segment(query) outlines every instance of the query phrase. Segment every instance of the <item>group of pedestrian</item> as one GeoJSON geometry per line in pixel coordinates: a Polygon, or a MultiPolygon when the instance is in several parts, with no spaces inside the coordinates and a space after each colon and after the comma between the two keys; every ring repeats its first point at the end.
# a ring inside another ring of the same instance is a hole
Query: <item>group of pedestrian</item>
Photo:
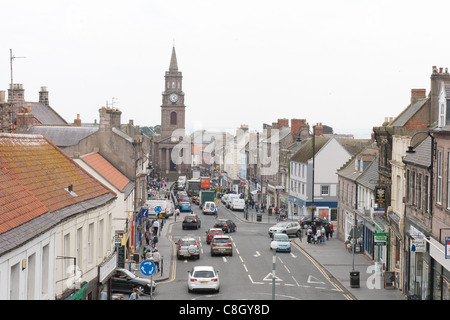
{"type": "Polygon", "coordinates": [[[333,225],[329,223],[322,224],[321,226],[316,225],[316,221],[312,225],[308,225],[306,229],[307,241],[308,244],[316,244],[325,243],[325,239],[328,240],[330,239],[328,238],[332,238],[333,230],[333,225]]]}

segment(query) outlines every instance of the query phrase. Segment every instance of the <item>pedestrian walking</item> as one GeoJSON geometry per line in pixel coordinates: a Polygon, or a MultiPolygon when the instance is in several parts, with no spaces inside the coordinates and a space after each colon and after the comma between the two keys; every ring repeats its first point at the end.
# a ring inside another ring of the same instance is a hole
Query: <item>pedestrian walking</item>
{"type": "Polygon", "coordinates": [[[157,268],[157,271],[160,272],[160,265],[161,257],[159,252],[157,248],[156,247],[153,253],[153,261],[155,264],[157,268]]]}
{"type": "Polygon", "coordinates": [[[149,245],[151,237],[151,234],[149,230],[147,229],[144,235],[145,237],[146,245],[149,245]]]}
{"type": "Polygon", "coordinates": [[[330,229],[330,225],[328,222],[325,226],[325,230],[326,240],[329,240],[331,228],[330,229]]]}
{"type": "Polygon", "coordinates": [[[140,296],[138,292],[137,288],[133,288],[133,292],[131,294],[129,298],[129,300],[140,300],[140,296]]]}
{"type": "Polygon", "coordinates": [[[147,245],[142,246],[142,258],[143,260],[147,259],[147,253],[152,253],[152,242],[150,239],[150,243],[147,245]]]}
{"type": "Polygon", "coordinates": [[[333,230],[334,232],[333,228],[333,224],[330,223],[330,238],[332,238],[333,234],[333,230]]]}
{"type": "Polygon", "coordinates": [[[322,226],[321,229],[321,242],[324,243],[325,243],[325,235],[326,231],[324,226],[322,226]]]}
{"type": "Polygon", "coordinates": [[[256,201],[255,205],[255,209],[258,214],[259,207],[258,203],[256,201]]]}
{"type": "Polygon", "coordinates": [[[312,244],[313,239],[313,235],[312,228],[309,226],[308,226],[306,231],[307,237],[307,242],[308,244],[312,244]]]}
{"type": "Polygon", "coordinates": [[[159,225],[159,221],[156,219],[155,219],[152,225],[153,231],[153,235],[157,235],[158,233],[159,225]]]}
{"type": "Polygon", "coordinates": [[[318,227],[315,235],[316,236],[315,241],[317,243],[321,243],[322,241],[322,235],[320,227],[319,229],[318,227]]]}

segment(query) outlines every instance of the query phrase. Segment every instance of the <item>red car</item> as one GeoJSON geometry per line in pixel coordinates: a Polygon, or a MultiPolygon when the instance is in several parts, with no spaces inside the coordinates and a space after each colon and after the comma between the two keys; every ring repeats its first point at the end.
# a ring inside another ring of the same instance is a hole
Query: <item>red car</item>
{"type": "Polygon", "coordinates": [[[210,228],[206,233],[206,243],[209,244],[211,243],[213,237],[217,235],[224,235],[224,231],[220,228],[210,228]]]}

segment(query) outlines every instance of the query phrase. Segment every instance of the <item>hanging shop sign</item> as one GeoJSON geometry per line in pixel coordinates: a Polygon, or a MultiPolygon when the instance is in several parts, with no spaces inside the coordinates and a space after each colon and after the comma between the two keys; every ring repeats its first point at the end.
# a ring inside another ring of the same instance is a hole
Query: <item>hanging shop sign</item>
{"type": "Polygon", "coordinates": [[[374,245],[377,246],[386,246],[387,244],[387,233],[375,233],[374,236],[374,245]]]}
{"type": "Polygon", "coordinates": [[[412,238],[411,243],[411,250],[412,252],[421,253],[426,252],[426,242],[424,238],[425,237],[415,237],[417,238],[412,238]]]}
{"type": "Polygon", "coordinates": [[[384,187],[376,187],[375,190],[375,202],[380,205],[384,205],[386,200],[386,188],[384,187]]]}

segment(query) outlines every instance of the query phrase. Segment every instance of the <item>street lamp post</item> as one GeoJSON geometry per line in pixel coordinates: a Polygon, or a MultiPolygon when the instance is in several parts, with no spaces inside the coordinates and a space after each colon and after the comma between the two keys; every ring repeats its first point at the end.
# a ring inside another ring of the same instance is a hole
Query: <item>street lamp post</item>
{"type": "Polygon", "coordinates": [[[273,251],[273,258],[272,277],[272,300],[275,300],[275,290],[276,272],[276,250],[278,247],[278,242],[276,241],[272,241],[270,245],[270,246],[273,251]]]}
{"type": "MultiPolygon", "coordinates": [[[[308,130],[309,133],[312,134],[312,147],[313,151],[312,158],[312,179],[311,198],[311,207],[310,205],[311,211],[311,225],[314,221],[315,206],[314,199],[315,195],[314,191],[315,181],[315,142],[316,130],[316,126],[313,125],[313,129],[312,133],[308,130]]],[[[301,141],[300,137],[299,139],[298,137],[297,141],[301,141]]]]}

